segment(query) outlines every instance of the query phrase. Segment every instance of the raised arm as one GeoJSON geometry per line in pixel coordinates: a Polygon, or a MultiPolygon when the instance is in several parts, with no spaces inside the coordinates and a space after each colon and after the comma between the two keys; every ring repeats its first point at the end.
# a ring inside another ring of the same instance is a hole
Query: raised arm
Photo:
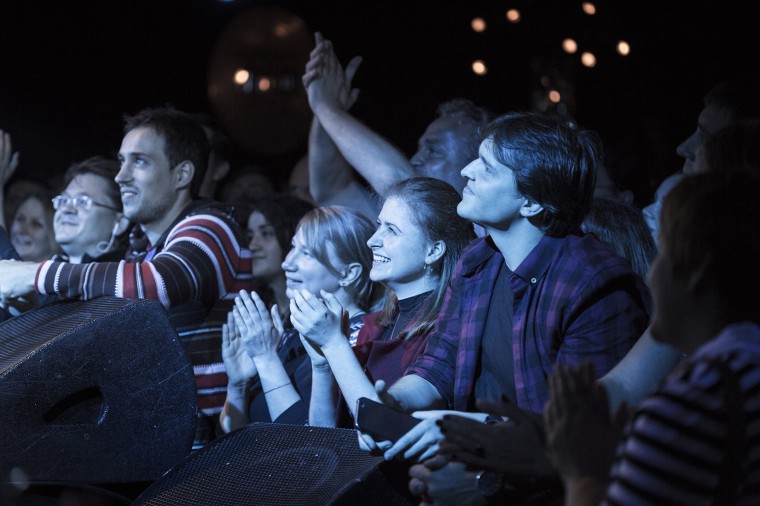
{"type": "Polygon", "coordinates": [[[0,227],[6,227],[7,224],[5,214],[5,186],[14,173],[18,165],[19,159],[19,152],[13,153],[10,135],[6,132],[0,130],[0,227]]]}
{"type": "MultiPolygon", "coordinates": [[[[354,177],[353,170],[331,138],[321,125],[318,118],[314,116],[310,130],[308,154],[309,166],[310,190],[315,200],[321,205],[333,198],[352,184],[357,184],[354,177]]],[[[339,99],[343,108],[348,111],[358,98],[359,90],[350,88],[353,78],[361,62],[361,57],[356,56],[347,65],[344,74],[344,85],[340,89],[339,99]]],[[[318,59],[318,55],[322,49],[321,44],[322,38],[321,34],[316,33],[317,45],[311,55],[318,59]]],[[[304,76],[304,84],[318,75],[316,67],[313,71],[304,76]]]]}
{"type": "Polygon", "coordinates": [[[372,186],[381,196],[388,185],[402,179],[415,175],[414,169],[405,155],[384,138],[360,122],[348,112],[346,97],[351,97],[348,71],[355,72],[355,59],[344,72],[332,48],[331,42],[322,38],[321,34],[316,34],[316,46],[306,67],[306,72],[303,78],[311,108],[319,122],[345,158],[372,186]]]}

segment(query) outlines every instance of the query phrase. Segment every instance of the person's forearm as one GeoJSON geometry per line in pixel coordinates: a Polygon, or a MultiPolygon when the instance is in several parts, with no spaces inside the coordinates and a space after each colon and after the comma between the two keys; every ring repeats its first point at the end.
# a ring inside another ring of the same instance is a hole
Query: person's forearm
{"type": "Polygon", "coordinates": [[[337,405],[336,386],[335,379],[331,371],[331,369],[329,365],[322,367],[312,367],[312,390],[309,408],[309,424],[313,426],[336,427],[337,423],[337,405]]]}
{"type": "Polygon", "coordinates": [[[248,387],[244,385],[238,386],[229,384],[227,390],[227,394],[224,406],[220,415],[220,424],[224,432],[227,433],[245,425],[249,422],[249,409],[250,399],[248,387]]]}
{"type": "Polygon", "coordinates": [[[365,397],[379,401],[374,386],[367,377],[353,350],[346,339],[339,339],[321,348],[330,365],[332,372],[349,409],[355,417],[356,403],[360,397],[365,397]]]}
{"type": "Polygon", "coordinates": [[[447,408],[445,400],[441,397],[436,387],[423,378],[413,374],[409,374],[396,381],[388,390],[388,394],[394,398],[398,404],[399,409],[408,413],[417,411],[447,408]]]}
{"type": "Polygon", "coordinates": [[[265,397],[271,420],[275,420],[286,410],[301,399],[296,391],[280,359],[275,352],[264,355],[259,355],[252,357],[258,371],[262,389],[265,397]]]}
{"type": "Polygon", "coordinates": [[[354,167],[382,197],[388,185],[417,174],[408,159],[404,154],[389,142],[345,111],[333,107],[316,107],[314,111],[322,126],[336,145],[349,164],[354,167]]]}
{"type": "Polygon", "coordinates": [[[672,370],[681,358],[681,353],[669,346],[655,341],[648,328],[621,361],[599,380],[607,392],[610,403],[610,407],[613,413],[622,402],[627,402],[630,407],[637,404],[651,393],[659,382],[672,370]]]}
{"type": "Polygon", "coordinates": [[[310,192],[315,201],[321,205],[354,181],[353,170],[330,137],[321,125],[318,118],[314,115],[309,135],[308,159],[310,192]]]}

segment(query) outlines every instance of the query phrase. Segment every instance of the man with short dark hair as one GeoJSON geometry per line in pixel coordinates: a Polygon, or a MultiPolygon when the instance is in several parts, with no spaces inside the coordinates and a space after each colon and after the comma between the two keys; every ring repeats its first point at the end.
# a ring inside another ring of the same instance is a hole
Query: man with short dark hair
{"type": "Polygon", "coordinates": [[[119,153],[120,169],[115,179],[120,188],[124,215],[139,226],[133,231],[125,262],[78,265],[62,262],[0,262],[0,294],[4,299],[18,297],[34,290],[39,293],[86,300],[105,295],[159,300],[168,310],[171,323],[176,328],[193,364],[198,388],[199,420],[195,448],[213,438],[215,420],[224,402],[226,381],[221,353],[221,326],[238,290],[251,288],[251,258],[235,220],[214,201],[195,200],[207,165],[209,147],[204,131],[188,114],[171,108],[144,109],[125,121],[125,133],[119,153]]]}

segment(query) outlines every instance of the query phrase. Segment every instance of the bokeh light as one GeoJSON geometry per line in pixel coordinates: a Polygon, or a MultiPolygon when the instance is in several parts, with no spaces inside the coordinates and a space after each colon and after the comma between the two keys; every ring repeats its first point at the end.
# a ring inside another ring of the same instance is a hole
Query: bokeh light
{"type": "Polygon", "coordinates": [[[472,19],[471,24],[472,30],[479,33],[485,31],[487,27],[486,23],[484,19],[479,17],[477,17],[472,19]]]}
{"type": "Polygon", "coordinates": [[[573,54],[577,52],[578,48],[577,42],[573,39],[571,38],[567,38],[563,40],[562,45],[563,49],[566,53],[573,54]]]}
{"type": "Polygon", "coordinates": [[[477,60],[473,62],[471,67],[473,72],[477,75],[482,75],[480,76],[487,74],[488,72],[487,66],[486,66],[484,61],[480,60],[477,60]]]}

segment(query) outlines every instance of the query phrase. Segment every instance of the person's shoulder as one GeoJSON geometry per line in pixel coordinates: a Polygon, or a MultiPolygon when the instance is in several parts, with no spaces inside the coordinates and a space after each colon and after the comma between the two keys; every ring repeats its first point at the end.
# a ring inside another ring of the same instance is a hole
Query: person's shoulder
{"type": "Polygon", "coordinates": [[[174,235],[176,231],[188,227],[207,227],[208,231],[218,234],[223,232],[228,234],[232,234],[239,238],[241,235],[240,227],[234,215],[234,209],[233,207],[217,201],[205,199],[191,202],[183,212],[182,218],[175,224],[170,235],[174,235]]]}
{"type": "Polygon", "coordinates": [[[465,275],[472,274],[481,265],[487,262],[497,254],[501,259],[501,254],[492,241],[489,236],[477,238],[470,242],[464,249],[460,255],[457,268],[455,275],[458,274],[465,275]]]}
{"type": "Polygon", "coordinates": [[[586,269],[590,271],[598,272],[611,270],[630,271],[632,272],[628,261],[613,252],[608,246],[598,239],[592,234],[571,234],[564,238],[564,246],[561,250],[561,258],[570,263],[577,265],[578,268],[586,269]]]}

